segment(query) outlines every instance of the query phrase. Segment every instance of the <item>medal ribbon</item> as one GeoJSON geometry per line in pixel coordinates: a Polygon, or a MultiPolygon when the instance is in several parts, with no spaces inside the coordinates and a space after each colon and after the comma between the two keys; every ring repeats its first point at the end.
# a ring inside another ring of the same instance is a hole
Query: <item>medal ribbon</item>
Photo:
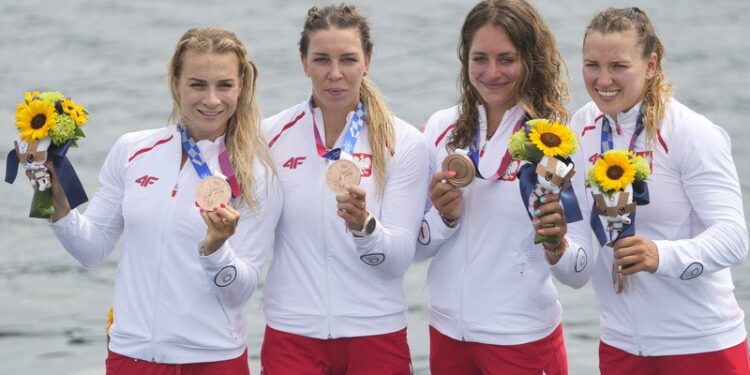
{"type": "MultiPolygon", "coordinates": [[[[606,115],[602,118],[601,145],[601,154],[614,148],[612,130],[610,123],[606,115]]],[[[633,191],[633,202],[637,205],[645,205],[649,203],[649,199],[648,187],[645,181],[632,183],[633,191]]],[[[608,239],[604,228],[598,215],[592,214],[590,217],[590,225],[600,245],[603,246],[614,239],[608,239]]],[[[640,107],[636,123],[636,127],[630,141],[628,150],[633,152],[638,138],[644,129],[643,120],[643,106],[640,107]]],[[[625,226],[617,238],[622,238],[634,235],[635,227],[635,212],[630,214],[631,224],[625,226]]],[[[594,211],[592,206],[592,213],[594,211]]]]}
{"type": "MultiPolygon", "coordinates": [[[[614,148],[612,130],[610,123],[606,115],[602,119],[601,144],[601,154],[614,148]]],[[[640,107],[637,119],[635,131],[631,138],[628,150],[633,152],[637,140],[641,133],[643,132],[644,128],[642,117],[643,117],[643,106],[640,107]]]]}
{"type": "MultiPolygon", "coordinates": [[[[200,150],[186,127],[178,123],[177,127],[181,134],[182,145],[189,159],[200,179],[204,179],[213,175],[206,162],[202,159],[200,150]]],[[[225,176],[230,185],[232,192],[232,196],[236,198],[241,195],[242,191],[240,186],[237,181],[234,170],[229,159],[225,144],[222,142],[220,146],[220,151],[218,156],[220,168],[225,176]]]]}
{"type": "MultiPolygon", "coordinates": [[[[479,147],[479,127],[478,123],[472,134],[472,140],[470,146],[469,154],[475,166],[476,172],[476,176],[481,179],[490,180],[498,180],[503,176],[509,165],[512,158],[509,149],[507,149],[496,172],[492,176],[488,177],[482,176],[479,167],[480,154],[479,147]]],[[[524,114],[514,127],[511,135],[518,131],[528,118],[528,114],[524,113],[524,114]]]]}
{"type": "Polygon", "coordinates": [[[364,126],[366,117],[366,110],[362,102],[358,102],[353,114],[347,126],[344,130],[344,138],[341,147],[329,150],[325,148],[322,138],[318,130],[313,109],[313,100],[311,96],[309,103],[310,113],[313,119],[313,126],[317,152],[320,156],[330,160],[339,160],[342,153],[351,156],[358,140],[359,135],[364,126]]]}

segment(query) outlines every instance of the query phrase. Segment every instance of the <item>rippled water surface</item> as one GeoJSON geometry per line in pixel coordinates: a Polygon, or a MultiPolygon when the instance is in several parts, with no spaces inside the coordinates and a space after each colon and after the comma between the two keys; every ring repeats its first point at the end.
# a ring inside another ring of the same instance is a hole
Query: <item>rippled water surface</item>
{"type": "MultiPolygon", "coordinates": [[[[112,143],[124,132],[165,125],[171,104],[165,79],[167,61],[179,36],[190,26],[216,25],[235,30],[245,42],[261,71],[259,96],[266,116],[297,103],[309,95],[309,84],[301,69],[296,45],[306,11],[312,3],[301,1],[124,1],[101,0],[51,1],[30,0],[0,3],[0,124],[0,142],[9,149],[15,136],[14,111],[25,90],[60,90],[87,106],[92,114],[81,147],[70,154],[90,195],[98,188],[97,173],[112,143]]],[[[31,191],[23,182],[0,187],[0,374],[102,374],[106,349],[103,330],[104,313],[111,303],[117,250],[104,265],[90,270],[83,269],[59,245],[44,221],[26,218],[31,191]]],[[[676,85],[676,98],[725,128],[733,138],[734,156],[747,198],[750,131],[744,116],[750,111],[747,37],[750,33],[750,2],[745,0],[687,1],[564,1],[542,0],[534,1],[554,31],[572,76],[570,109],[574,111],[588,100],[580,79],[580,50],[583,31],[591,16],[608,6],[640,5],[654,18],[667,49],[666,73],[676,85]]],[[[432,112],[455,103],[456,51],[460,23],[474,2],[450,0],[374,1],[356,2],[371,20],[376,47],[370,75],[386,95],[391,109],[398,115],[418,127],[432,112]]],[[[597,374],[598,321],[590,286],[575,291],[563,286],[564,326],[572,374],[597,374]]],[[[426,264],[417,264],[407,274],[405,286],[409,299],[409,334],[416,374],[427,374],[428,353],[424,283],[426,264]]],[[[258,292],[247,306],[251,319],[249,344],[253,374],[259,374],[258,354],[263,324],[258,292]]],[[[746,312],[750,306],[750,270],[744,264],[734,270],[737,297],[746,312]]]]}

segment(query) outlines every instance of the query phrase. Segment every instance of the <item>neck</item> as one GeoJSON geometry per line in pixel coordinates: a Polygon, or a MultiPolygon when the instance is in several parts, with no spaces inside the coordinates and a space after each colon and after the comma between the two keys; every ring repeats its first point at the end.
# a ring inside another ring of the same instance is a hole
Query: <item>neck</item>
{"type": "Polygon", "coordinates": [[[213,142],[219,137],[226,133],[226,126],[220,128],[215,132],[204,132],[197,128],[186,124],[185,125],[194,141],[197,142],[204,140],[208,140],[213,142]]]}
{"type": "Polygon", "coordinates": [[[492,106],[494,107],[485,106],[486,117],[487,123],[487,139],[490,139],[498,129],[503,119],[505,112],[512,107],[506,106],[492,106]]]}

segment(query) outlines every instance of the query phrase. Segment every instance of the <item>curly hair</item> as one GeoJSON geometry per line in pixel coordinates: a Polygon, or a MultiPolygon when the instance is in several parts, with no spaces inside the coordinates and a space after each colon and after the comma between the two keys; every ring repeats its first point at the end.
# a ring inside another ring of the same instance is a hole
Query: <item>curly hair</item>
{"type": "Polygon", "coordinates": [[[550,30],[534,7],[523,0],[485,0],[476,5],[467,15],[462,27],[458,52],[461,68],[458,80],[459,98],[458,118],[448,143],[449,148],[466,148],[471,141],[472,133],[480,115],[476,105],[483,99],[470,81],[469,70],[469,54],[474,37],[478,30],[486,25],[492,25],[505,32],[518,51],[523,69],[523,76],[517,85],[520,101],[532,118],[542,117],[564,122],[568,120],[569,114],[563,103],[568,99],[567,78],[567,69],[550,30]]]}

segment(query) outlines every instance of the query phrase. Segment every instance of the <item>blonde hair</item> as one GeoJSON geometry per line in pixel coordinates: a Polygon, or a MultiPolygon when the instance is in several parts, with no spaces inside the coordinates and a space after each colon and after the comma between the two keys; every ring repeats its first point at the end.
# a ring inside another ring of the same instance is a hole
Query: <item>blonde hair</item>
{"type": "Polygon", "coordinates": [[[266,171],[266,175],[274,173],[274,166],[266,145],[260,133],[260,112],[255,96],[258,71],[253,62],[249,59],[246,48],[233,32],[216,28],[191,28],[184,33],[177,44],[169,64],[170,89],[173,100],[173,106],[170,116],[170,122],[180,121],[182,114],[180,110],[180,100],[178,84],[184,65],[183,57],[187,51],[195,51],[203,53],[234,53],[237,57],[239,65],[239,77],[242,85],[235,112],[229,120],[227,126],[226,142],[228,154],[237,178],[243,190],[241,198],[257,213],[258,199],[252,194],[255,190],[255,181],[253,173],[253,166],[256,158],[260,160],[266,171]]]}
{"type": "MultiPolygon", "coordinates": [[[[367,111],[366,120],[372,154],[372,165],[375,175],[376,185],[379,193],[384,192],[386,159],[392,154],[395,140],[394,122],[393,116],[386,106],[382,95],[372,81],[365,77],[362,81],[360,92],[360,99],[367,111]]],[[[364,16],[353,6],[342,4],[337,6],[329,6],[319,9],[315,6],[309,9],[299,43],[299,50],[302,55],[306,57],[309,46],[311,34],[317,31],[333,29],[357,29],[364,53],[368,57],[372,56],[373,43],[370,37],[370,27],[364,16]]]]}
{"type": "Polygon", "coordinates": [[[449,148],[466,148],[471,141],[472,133],[477,123],[479,115],[476,105],[482,98],[470,81],[469,70],[469,54],[474,37],[478,30],[486,25],[491,25],[505,32],[517,49],[523,69],[522,79],[517,84],[517,90],[526,110],[532,118],[548,118],[563,122],[568,120],[569,114],[564,104],[568,98],[567,73],[564,61],[556,45],[553,35],[535,8],[523,0],[485,0],[476,5],[467,15],[462,26],[458,52],[461,68],[458,80],[459,96],[459,115],[448,143],[449,148]]]}
{"type": "Polygon", "coordinates": [[[643,100],[643,121],[647,134],[647,140],[649,144],[655,140],[659,125],[665,114],[668,101],[672,94],[672,86],[664,74],[662,63],[665,53],[665,49],[658,36],[655,27],[646,13],[637,7],[628,8],[609,8],[595,16],[588,26],[584,38],[584,43],[590,32],[598,32],[603,34],[610,33],[633,31],[636,33],[638,47],[642,47],[642,58],[647,59],[653,52],[656,56],[656,65],[654,77],[647,79],[643,100]]]}

